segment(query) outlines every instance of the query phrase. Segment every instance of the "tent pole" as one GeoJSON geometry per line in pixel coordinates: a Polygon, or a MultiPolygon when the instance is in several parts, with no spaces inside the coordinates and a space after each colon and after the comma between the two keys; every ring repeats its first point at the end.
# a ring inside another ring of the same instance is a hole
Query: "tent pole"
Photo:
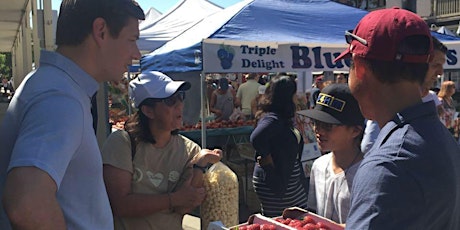
{"type": "Polygon", "coordinates": [[[206,110],[205,112],[206,107],[205,100],[206,100],[205,95],[206,97],[205,84],[205,75],[204,71],[202,71],[200,77],[200,81],[201,101],[201,147],[202,149],[207,148],[206,143],[206,110]]]}

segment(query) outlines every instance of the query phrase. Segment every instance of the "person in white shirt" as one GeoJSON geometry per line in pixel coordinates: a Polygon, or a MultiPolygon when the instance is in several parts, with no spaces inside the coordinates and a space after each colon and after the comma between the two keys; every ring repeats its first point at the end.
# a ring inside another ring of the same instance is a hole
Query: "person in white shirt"
{"type": "Polygon", "coordinates": [[[316,134],[316,140],[321,151],[328,152],[314,161],[310,174],[310,179],[308,197],[308,209],[317,213],[317,214],[341,224],[345,224],[351,203],[350,198],[351,188],[355,174],[364,155],[360,148],[360,144],[363,136],[364,124],[364,118],[359,107],[358,103],[351,93],[347,84],[342,84],[334,83],[324,88],[319,95],[315,108],[296,112],[310,118],[312,122],[312,127],[316,134]]]}

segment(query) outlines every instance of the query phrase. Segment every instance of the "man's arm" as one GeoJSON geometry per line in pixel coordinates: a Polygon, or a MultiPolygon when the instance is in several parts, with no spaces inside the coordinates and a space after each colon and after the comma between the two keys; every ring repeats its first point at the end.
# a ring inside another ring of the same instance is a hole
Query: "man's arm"
{"type": "Polygon", "coordinates": [[[442,105],[443,104],[436,106],[439,118],[440,117],[444,115],[444,109],[442,105]]]}
{"type": "Polygon", "coordinates": [[[237,91],[236,93],[235,102],[235,107],[241,107],[241,101],[242,95],[241,86],[240,86],[237,91]]]}
{"type": "Polygon", "coordinates": [[[18,167],[12,169],[8,174],[6,181],[3,199],[3,205],[13,228],[16,229],[32,229],[36,230],[45,229],[66,229],[65,221],[62,211],[56,198],[57,187],[55,182],[47,173],[36,167],[18,167]]]}
{"type": "Polygon", "coordinates": [[[216,108],[215,109],[217,98],[217,92],[215,91],[211,94],[210,107],[210,112],[215,113],[217,117],[220,117],[222,114],[221,110],[216,108]]]}

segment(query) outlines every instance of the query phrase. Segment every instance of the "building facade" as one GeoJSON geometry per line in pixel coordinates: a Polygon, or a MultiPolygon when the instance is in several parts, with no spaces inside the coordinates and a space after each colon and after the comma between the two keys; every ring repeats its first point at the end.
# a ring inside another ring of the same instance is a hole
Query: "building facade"
{"type": "MultiPolygon", "coordinates": [[[[460,0],[385,0],[334,0],[337,2],[365,10],[371,11],[384,8],[397,7],[409,10],[421,16],[427,23],[433,31],[437,31],[444,30],[444,32],[453,36],[460,36],[460,0]]],[[[460,69],[455,69],[453,70],[445,70],[445,74],[438,79],[437,87],[439,87],[442,81],[447,80],[451,80],[457,83],[458,88],[460,88],[460,69]]]]}

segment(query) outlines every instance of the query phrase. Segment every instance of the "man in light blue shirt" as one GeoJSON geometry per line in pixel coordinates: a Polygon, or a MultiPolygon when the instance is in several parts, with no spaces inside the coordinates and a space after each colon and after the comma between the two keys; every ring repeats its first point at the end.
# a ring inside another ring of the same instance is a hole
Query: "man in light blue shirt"
{"type": "Polygon", "coordinates": [[[96,230],[113,229],[113,218],[102,175],[102,160],[93,127],[93,120],[91,114],[91,98],[96,92],[101,82],[120,80],[132,60],[141,58],[136,43],[139,35],[138,19],[144,19],[144,13],[135,1],[127,0],[63,0],[57,25],[56,42],[58,46],[56,52],[42,51],[41,56],[40,67],[29,74],[19,86],[11,102],[1,125],[0,141],[0,194],[3,200],[3,206],[0,210],[0,229],[81,229],[96,230]]]}

